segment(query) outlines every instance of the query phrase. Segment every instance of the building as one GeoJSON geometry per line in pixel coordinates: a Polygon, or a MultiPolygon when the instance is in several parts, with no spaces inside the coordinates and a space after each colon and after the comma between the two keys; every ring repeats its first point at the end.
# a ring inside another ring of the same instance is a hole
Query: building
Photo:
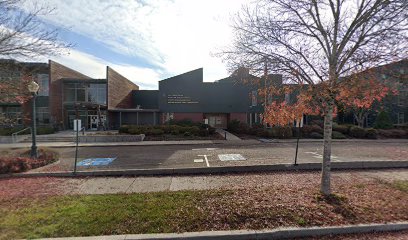
{"type": "MultiPolygon", "coordinates": [[[[18,93],[28,95],[25,85],[32,80],[36,81],[40,86],[37,99],[37,123],[41,125],[52,126],[59,129],[73,129],[73,119],[80,118],[86,130],[95,130],[101,127],[108,129],[116,129],[123,125],[151,125],[162,124],[170,120],[182,120],[187,119],[199,122],[207,122],[213,127],[226,128],[229,121],[234,119],[250,124],[261,123],[260,114],[263,110],[262,102],[258,99],[257,94],[259,86],[263,81],[259,78],[249,74],[248,70],[242,69],[235,72],[229,77],[213,82],[203,82],[203,68],[198,69],[160,81],[158,90],[139,90],[138,86],[109,67],[106,68],[106,79],[94,79],[51,60],[47,63],[27,63],[10,60],[3,60],[0,64],[13,66],[11,71],[3,71],[3,80],[11,76],[15,76],[12,80],[19,86],[18,93]],[[244,81],[249,79],[257,84],[246,84],[244,81]]],[[[15,116],[15,124],[28,124],[31,117],[31,101],[19,102],[4,97],[0,99],[1,113],[4,118],[15,116]]],[[[271,75],[269,79],[275,83],[282,84],[282,77],[278,75],[271,75]]]]}
{"type": "MultiPolygon", "coordinates": [[[[258,96],[259,90],[271,84],[280,88],[283,84],[281,75],[269,75],[266,79],[251,75],[247,69],[241,68],[237,70],[228,77],[214,82],[203,82],[203,69],[201,68],[159,81],[159,90],[140,90],[137,85],[124,77],[110,67],[106,67],[106,77],[102,79],[94,79],[51,60],[47,63],[27,63],[10,60],[1,60],[2,71],[0,71],[0,119],[10,119],[2,123],[28,124],[31,117],[31,101],[17,101],[10,96],[23,96],[29,94],[25,86],[28,81],[35,80],[40,86],[37,99],[37,121],[39,125],[51,126],[61,130],[73,128],[73,120],[77,118],[82,119],[82,124],[87,130],[106,129],[117,129],[123,125],[151,125],[162,124],[170,120],[183,120],[187,119],[198,122],[205,122],[214,127],[221,128],[227,128],[228,122],[232,120],[238,120],[250,125],[263,123],[260,115],[263,111],[263,103],[271,101],[270,95],[267,101],[265,96],[258,96]],[[9,82],[14,82],[16,87],[11,91],[2,91],[1,84],[10,86],[9,82]]],[[[401,82],[400,95],[388,97],[385,103],[390,110],[392,118],[395,124],[405,124],[408,118],[407,95],[407,79],[403,80],[383,71],[391,68],[387,67],[378,72],[378,77],[384,78],[394,78],[401,82]]],[[[394,70],[406,77],[408,64],[406,60],[392,64],[394,70]]],[[[283,97],[289,102],[294,96],[288,96],[283,97]]],[[[343,117],[343,121],[347,122],[347,116],[343,117]]]]}
{"type": "Polygon", "coordinates": [[[94,79],[87,76],[51,60],[47,63],[23,63],[12,60],[2,60],[0,64],[2,67],[1,83],[7,87],[0,88],[8,92],[3,92],[0,98],[0,114],[3,119],[14,117],[14,125],[19,124],[29,124],[27,120],[31,119],[31,101],[27,101],[19,102],[10,97],[5,97],[7,94],[12,95],[27,95],[29,91],[25,88],[28,81],[34,80],[41,86],[36,101],[37,123],[40,125],[52,126],[59,129],[69,129],[73,128],[73,119],[80,118],[85,128],[90,130],[94,130],[101,126],[105,128],[109,128],[109,111],[119,108],[132,108],[132,90],[139,90],[139,87],[109,67],[106,68],[106,79],[94,79]],[[18,86],[10,91],[11,84],[18,86]]]}
{"type": "MultiPolygon", "coordinates": [[[[380,103],[376,102],[368,112],[369,113],[365,120],[364,127],[372,127],[374,124],[378,114],[381,111],[386,111],[389,115],[392,122],[395,126],[401,126],[407,124],[408,120],[408,59],[403,60],[384,65],[355,74],[362,79],[375,78],[392,86],[397,91],[396,95],[392,94],[388,94],[380,103]]],[[[347,123],[356,124],[352,113],[348,112],[340,112],[336,120],[341,123],[347,123]]]]}

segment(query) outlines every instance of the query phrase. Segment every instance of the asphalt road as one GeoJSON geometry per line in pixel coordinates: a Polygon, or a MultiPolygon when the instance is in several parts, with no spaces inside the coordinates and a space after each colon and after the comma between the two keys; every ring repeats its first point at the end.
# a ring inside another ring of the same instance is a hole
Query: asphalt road
{"type": "MultiPolygon", "coordinates": [[[[78,162],[91,158],[117,158],[107,166],[80,167],[80,168],[113,169],[137,169],[172,168],[201,167],[248,165],[261,165],[265,164],[294,163],[295,151],[296,143],[261,143],[248,145],[242,144],[232,144],[227,143],[223,144],[187,145],[145,146],[117,146],[95,147],[79,147],[78,162]]],[[[408,160],[408,147],[407,143],[389,143],[367,142],[358,143],[354,142],[335,142],[332,146],[332,161],[361,161],[384,160],[408,160]]],[[[321,162],[322,158],[322,143],[314,142],[307,142],[299,144],[298,163],[315,162],[321,162]]],[[[75,148],[58,148],[57,150],[61,153],[60,162],[63,169],[72,169],[74,164],[75,148]]]]}

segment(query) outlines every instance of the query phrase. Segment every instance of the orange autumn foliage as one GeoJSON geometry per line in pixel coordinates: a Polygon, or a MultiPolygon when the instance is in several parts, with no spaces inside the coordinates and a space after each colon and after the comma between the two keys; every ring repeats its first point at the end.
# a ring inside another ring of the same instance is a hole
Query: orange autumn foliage
{"type": "Polygon", "coordinates": [[[380,101],[389,94],[396,94],[395,88],[389,84],[381,82],[374,77],[366,79],[354,77],[355,78],[346,79],[336,86],[329,88],[328,84],[323,84],[305,87],[299,86],[289,88],[287,87],[280,90],[274,89],[270,91],[277,95],[289,94],[298,91],[295,103],[290,103],[280,100],[276,100],[265,106],[265,110],[263,116],[265,122],[274,125],[286,125],[293,122],[294,120],[299,119],[304,115],[324,115],[325,101],[329,96],[333,96],[335,100],[334,117],[337,113],[337,105],[341,105],[346,108],[352,110],[359,126],[366,116],[366,112],[371,108],[376,101],[380,101]]]}

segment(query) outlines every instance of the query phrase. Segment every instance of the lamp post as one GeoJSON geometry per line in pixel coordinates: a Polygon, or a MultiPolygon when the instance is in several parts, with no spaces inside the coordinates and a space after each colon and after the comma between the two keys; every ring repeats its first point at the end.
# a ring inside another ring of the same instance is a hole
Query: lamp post
{"type": "Polygon", "coordinates": [[[35,81],[31,81],[28,85],[28,89],[31,94],[33,95],[32,102],[32,127],[31,131],[32,137],[31,156],[33,158],[37,158],[37,154],[36,137],[36,100],[38,89],[39,91],[39,86],[35,81]]]}

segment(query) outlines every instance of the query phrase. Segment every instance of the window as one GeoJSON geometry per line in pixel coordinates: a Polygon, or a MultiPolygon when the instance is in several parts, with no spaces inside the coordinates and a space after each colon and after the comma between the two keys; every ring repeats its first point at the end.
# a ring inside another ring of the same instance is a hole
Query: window
{"type": "Polygon", "coordinates": [[[49,75],[47,74],[38,74],[37,77],[37,82],[39,85],[38,97],[39,96],[49,96],[49,75]]]}
{"type": "Polygon", "coordinates": [[[403,112],[399,112],[398,115],[398,124],[404,124],[405,123],[404,114],[403,112]]]}
{"type": "Polygon", "coordinates": [[[290,94],[289,93],[285,93],[285,101],[286,103],[290,103],[290,94]]]}
{"type": "Polygon", "coordinates": [[[6,113],[7,115],[12,117],[16,116],[20,116],[21,114],[21,107],[17,106],[15,107],[7,107],[6,113]]]}
{"type": "Polygon", "coordinates": [[[397,97],[398,102],[398,106],[404,106],[407,96],[407,91],[399,91],[399,93],[397,97]]]}
{"type": "Polygon", "coordinates": [[[106,84],[89,84],[88,93],[88,102],[90,102],[102,104],[106,104],[106,84]]]}
{"type": "Polygon", "coordinates": [[[257,92],[258,91],[254,90],[252,91],[251,92],[251,106],[256,106],[257,104],[257,92]]]}
{"type": "Polygon", "coordinates": [[[21,115],[22,117],[21,107],[19,106],[3,106],[5,107],[0,107],[0,118],[5,122],[13,124],[22,124],[22,120],[21,115]]]}
{"type": "Polygon", "coordinates": [[[89,102],[101,104],[106,104],[106,84],[96,84],[71,83],[66,83],[68,84],[64,84],[64,101],[67,102],[89,102]]]}
{"type": "Polygon", "coordinates": [[[50,122],[50,118],[49,111],[48,107],[38,107],[36,112],[37,114],[37,119],[39,124],[49,124],[50,122]]]}

